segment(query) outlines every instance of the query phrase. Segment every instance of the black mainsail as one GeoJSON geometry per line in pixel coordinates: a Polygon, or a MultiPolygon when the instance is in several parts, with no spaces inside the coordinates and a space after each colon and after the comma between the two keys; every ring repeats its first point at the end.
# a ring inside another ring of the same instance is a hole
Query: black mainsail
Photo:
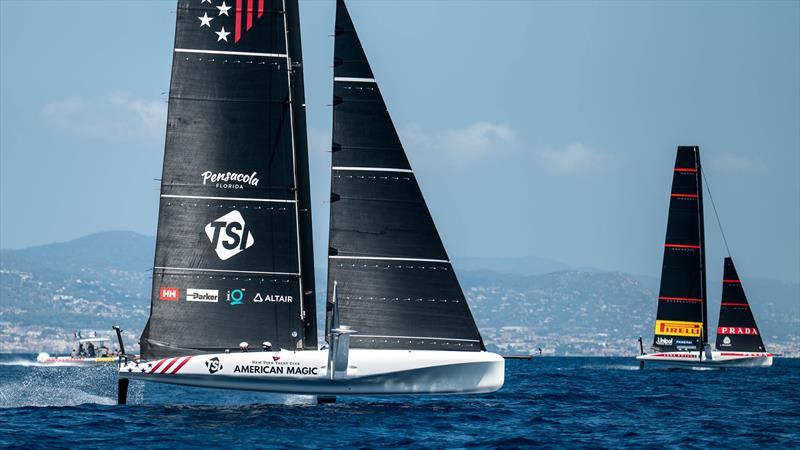
{"type": "Polygon", "coordinates": [[[719,318],[716,341],[716,349],[722,351],[741,351],[766,352],[765,347],[737,272],[731,257],[725,257],[724,265],[723,285],[719,318]]]}
{"type": "Polygon", "coordinates": [[[701,167],[698,146],[679,146],[677,152],[671,193],[656,321],[653,348],[658,351],[693,350],[701,349],[707,340],[706,281],[701,167]]]}
{"type": "Polygon", "coordinates": [[[310,201],[298,8],[296,0],[232,0],[178,0],[173,62],[150,316],[140,341],[142,356],[148,359],[237,348],[242,340],[256,346],[268,340],[277,348],[317,348],[310,201]]]}
{"type": "Polygon", "coordinates": [[[349,326],[357,332],[351,336],[351,348],[484,351],[483,342],[391,119],[344,2],[337,0],[335,39],[331,203],[326,331],[330,332],[334,282],[337,282],[336,297],[339,323],[349,326]]]}

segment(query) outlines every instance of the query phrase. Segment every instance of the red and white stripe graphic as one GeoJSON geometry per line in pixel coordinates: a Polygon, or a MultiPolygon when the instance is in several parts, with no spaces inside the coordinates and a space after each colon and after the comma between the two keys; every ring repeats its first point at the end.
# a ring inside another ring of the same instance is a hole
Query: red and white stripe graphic
{"type": "Polygon", "coordinates": [[[242,17],[244,14],[245,20],[245,31],[249,30],[253,27],[254,18],[262,18],[264,11],[264,0],[257,0],[257,10],[254,6],[254,1],[256,0],[236,0],[235,7],[235,17],[234,42],[238,43],[242,35],[242,17]],[[246,1],[246,6],[242,3],[246,1]]]}
{"type": "Polygon", "coordinates": [[[179,372],[192,357],[193,356],[188,356],[184,357],[180,357],[163,359],[158,361],[149,372],[149,374],[175,374],[179,372]]]}

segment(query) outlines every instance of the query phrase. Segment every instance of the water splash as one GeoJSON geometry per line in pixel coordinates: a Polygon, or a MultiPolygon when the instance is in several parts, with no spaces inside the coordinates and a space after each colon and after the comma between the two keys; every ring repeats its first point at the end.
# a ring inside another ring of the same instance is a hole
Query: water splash
{"type": "MultiPolygon", "coordinates": [[[[106,396],[103,392],[108,385],[108,370],[84,369],[79,371],[75,370],[55,369],[50,365],[42,365],[28,361],[24,361],[20,366],[31,366],[31,370],[26,370],[25,374],[10,382],[5,382],[0,385],[0,408],[41,407],[52,407],[74,406],[88,403],[108,405],[117,403],[111,395],[106,396]]],[[[4,365],[11,365],[15,361],[3,362],[4,365]]]]}
{"type": "Polygon", "coordinates": [[[14,359],[16,360],[4,361],[0,362],[0,366],[10,366],[33,367],[77,367],[81,366],[85,368],[86,364],[78,363],[61,362],[55,363],[41,363],[37,361],[33,360],[21,359],[14,359]]]}

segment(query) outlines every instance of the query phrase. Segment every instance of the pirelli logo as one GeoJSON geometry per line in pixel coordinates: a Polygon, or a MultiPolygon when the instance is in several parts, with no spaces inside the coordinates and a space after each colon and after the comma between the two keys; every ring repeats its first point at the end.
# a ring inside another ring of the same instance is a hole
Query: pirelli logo
{"type": "Polygon", "coordinates": [[[668,320],[657,320],[655,327],[655,334],[658,335],[684,336],[689,337],[700,337],[702,328],[702,323],[698,322],[666,321],[668,320]]]}

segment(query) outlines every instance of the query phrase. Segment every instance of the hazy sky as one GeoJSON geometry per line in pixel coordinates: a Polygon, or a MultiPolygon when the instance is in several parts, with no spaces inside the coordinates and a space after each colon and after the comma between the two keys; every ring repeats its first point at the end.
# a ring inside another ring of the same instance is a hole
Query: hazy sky
{"type": "MultiPolygon", "coordinates": [[[[575,265],[655,275],[660,269],[675,146],[700,144],[704,165],[737,266],[743,277],[765,277],[793,281],[800,279],[800,2],[436,2],[350,1],[350,11],[450,256],[545,256],[575,265]]],[[[0,248],[15,248],[70,239],[93,232],[120,229],[155,235],[162,160],[176,2],[140,1],[0,1],[0,248]]],[[[326,249],[328,208],[332,39],[334,0],[301,2],[317,256],[326,249]]],[[[707,217],[710,276],[720,276],[724,249],[709,203],[707,217]]]]}

